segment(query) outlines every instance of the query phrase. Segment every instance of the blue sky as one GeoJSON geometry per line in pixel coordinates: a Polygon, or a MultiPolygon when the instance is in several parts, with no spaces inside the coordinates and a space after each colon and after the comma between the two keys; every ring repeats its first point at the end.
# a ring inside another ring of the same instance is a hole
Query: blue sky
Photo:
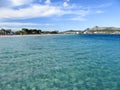
{"type": "Polygon", "coordinates": [[[74,29],[75,30],[83,30],[89,27],[90,28],[94,26],[105,26],[116,27],[120,27],[120,0],[0,0],[0,28],[10,28],[14,30],[19,30],[22,28],[35,28],[45,30],[57,30],[61,31],[74,29]]]}

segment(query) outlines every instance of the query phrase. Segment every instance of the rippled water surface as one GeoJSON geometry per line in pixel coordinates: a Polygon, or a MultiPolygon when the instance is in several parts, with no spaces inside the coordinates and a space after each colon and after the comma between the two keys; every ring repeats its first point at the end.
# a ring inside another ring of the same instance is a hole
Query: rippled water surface
{"type": "Polygon", "coordinates": [[[52,36],[40,36],[22,37],[0,38],[0,90],[120,90],[120,35],[54,35],[52,36]]]}

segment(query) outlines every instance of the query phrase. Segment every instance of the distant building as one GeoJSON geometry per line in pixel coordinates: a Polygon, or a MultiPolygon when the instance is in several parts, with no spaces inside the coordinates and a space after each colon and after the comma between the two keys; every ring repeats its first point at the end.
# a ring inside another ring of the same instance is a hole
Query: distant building
{"type": "Polygon", "coordinates": [[[65,31],[62,33],[67,34],[81,34],[83,32],[79,30],[67,30],[69,31],[65,31]]]}

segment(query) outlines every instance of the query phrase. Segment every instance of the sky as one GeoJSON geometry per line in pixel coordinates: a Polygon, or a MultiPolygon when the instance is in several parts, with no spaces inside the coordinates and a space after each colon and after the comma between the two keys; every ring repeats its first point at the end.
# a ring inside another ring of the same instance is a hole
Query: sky
{"type": "Polygon", "coordinates": [[[82,30],[96,26],[100,26],[102,27],[106,26],[115,27],[120,27],[120,0],[0,0],[0,28],[11,29],[17,31],[15,30],[19,30],[22,28],[34,28],[44,30],[56,30],[60,31],[71,30],[82,30]]]}

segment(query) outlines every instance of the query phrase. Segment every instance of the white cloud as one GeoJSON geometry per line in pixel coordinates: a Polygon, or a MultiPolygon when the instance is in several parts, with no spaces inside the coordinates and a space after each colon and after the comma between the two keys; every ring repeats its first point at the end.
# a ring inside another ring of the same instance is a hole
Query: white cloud
{"type": "Polygon", "coordinates": [[[4,18],[9,19],[19,19],[20,17],[20,19],[24,18],[22,19],[26,18],[30,18],[41,17],[45,17],[53,15],[61,15],[65,12],[61,10],[57,7],[45,5],[32,5],[32,6],[25,8],[21,9],[17,9],[5,8],[0,9],[1,12],[0,17],[2,20],[3,18],[6,19],[4,18]]]}
{"type": "MultiPolygon", "coordinates": [[[[15,20],[24,19],[35,18],[46,17],[61,16],[61,19],[63,15],[72,15],[73,18],[77,16],[81,16],[83,17],[89,14],[91,12],[87,9],[83,9],[82,7],[80,8],[75,4],[69,4],[67,3],[71,0],[67,0],[62,4],[64,5],[59,6],[61,5],[57,6],[52,3],[51,4],[51,0],[45,0],[45,2],[44,2],[45,4],[37,4],[31,3],[35,0],[8,0],[12,2],[12,7],[5,7],[5,6],[1,8],[0,9],[1,14],[0,15],[0,20],[4,20],[2,21],[6,20],[9,21],[9,19],[15,20]],[[19,6],[19,7],[15,9],[16,8],[13,8],[17,6],[19,6]],[[24,7],[23,6],[23,5],[28,5],[24,7]]],[[[38,0],[40,1],[42,0],[38,0]]],[[[3,0],[2,1],[3,3],[3,0]]]]}
{"type": "Polygon", "coordinates": [[[45,3],[46,4],[51,4],[51,0],[46,0],[45,3]]]}
{"type": "Polygon", "coordinates": [[[88,10],[80,10],[76,11],[76,14],[83,16],[84,16],[88,15],[90,11],[88,10]]]}
{"type": "Polygon", "coordinates": [[[45,29],[48,27],[54,27],[54,25],[52,24],[47,23],[45,24],[32,23],[28,23],[14,22],[0,22],[0,28],[10,29],[15,30],[13,31],[20,30],[22,28],[32,28],[30,29],[34,28],[38,29],[36,28],[41,29],[47,30],[45,29]]]}
{"type": "Polygon", "coordinates": [[[0,13],[1,11],[0,18],[1,19],[25,19],[34,18],[43,17],[47,17],[56,15],[58,16],[68,14],[66,15],[72,14],[74,17],[74,15],[85,16],[89,14],[89,11],[87,10],[77,9],[77,7],[72,7],[74,8],[68,7],[67,8],[67,9],[62,8],[64,7],[57,6],[47,5],[33,4],[34,5],[30,5],[29,7],[17,9],[9,8],[0,8],[0,13]],[[75,10],[72,10],[73,9],[75,10]]]}
{"type": "Polygon", "coordinates": [[[14,26],[18,27],[16,26],[53,26],[53,24],[44,24],[32,23],[27,23],[15,22],[0,22],[0,26],[6,26],[10,27],[14,26]]]}
{"type": "Polygon", "coordinates": [[[68,2],[71,0],[66,0],[63,4],[64,7],[68,7],[69,6],[68,2]]]}
{"type": "Polygon", "coordinates": [[[107,4],[102,4],[97,7],[98,8],[102,8],[109,7],[113,4],[111,3],[105,3],[107,4]]]}
{"type": "Polygon", "coordinates": [[[83,17],[89,14],[91,12],[88,10],[73,10],[75,11],[69,10],[71,11],[67,11],[66,14],[70,14],[74,15],[83,16],[83,17]]]}
{"type": "Polygon", "coordinates": [[[31,3],[34,1],[32,0],[9,0],[12,2],[13,6],[18,6],[31,3]]]}
{"type": "Polygon", "coordinates": [[[87,20],[83,17],[78,16],[78,17],[69,18],[69,20],[76,21],[85,21],[87,20]]]}
{"type": "Polygon", "coordinates": [[[63,5],[65,7],[66,7],[70,5],[66,2],[64,2],[63,5]]]}
{"type": "Polygon", "coordinates": [[[18,26],[26,26],[31,25],[29,26],[34,25],[40,25],[42,24],[31,23],[27,23],[15,22],[0,22],[0,26],[13,26],[11,25],[18,26]]]}
{"type": "Polygon", "coordinates": [[[5,8],[19,6],[24,5],[28,5],[32,3],[33,2],[35,1],[33,0],[0,0],[0,7],[4,7],[5,8]]]}
{"type": "Polygon", "coordinates": [[[99,10],[95,12],[98,14],[101,14],[105,12],[103,11],[99,10]]]}

